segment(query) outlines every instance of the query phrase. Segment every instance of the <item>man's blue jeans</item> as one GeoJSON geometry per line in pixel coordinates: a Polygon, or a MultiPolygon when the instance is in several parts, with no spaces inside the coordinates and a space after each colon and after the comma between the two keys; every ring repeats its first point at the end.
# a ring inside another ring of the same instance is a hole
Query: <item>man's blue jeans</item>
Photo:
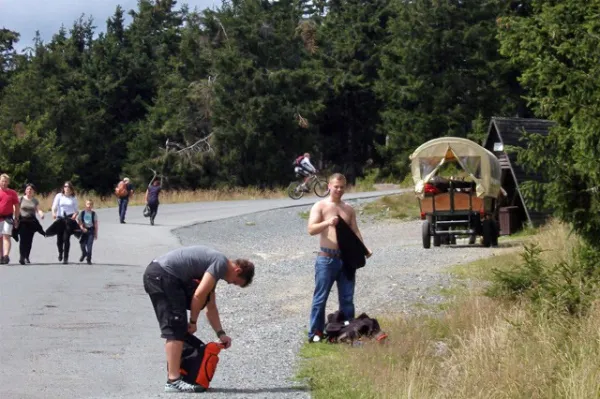
{"type": "Polygon", "coordinates": [[[119,198],[118,201],[118,206],[120,222],[124,222],[127,209],[128,203],[129,198],[119,198]]]}
{"type": "Polygon", "coordinates": [[[339,308],[348,320],[354,318],[355,312],[353,300],[355,284],[355,280],[349,280],[343,269],[341,259],[332,257],[318,256],[315,265],[315,288],[314,292],[310,318],[310,325],[308,335],[310,340],[316,333],[323,333],[325,322],[325,313],[327,300],[334,282],[336,281],[337,285],[339,304],[339,308]]]}

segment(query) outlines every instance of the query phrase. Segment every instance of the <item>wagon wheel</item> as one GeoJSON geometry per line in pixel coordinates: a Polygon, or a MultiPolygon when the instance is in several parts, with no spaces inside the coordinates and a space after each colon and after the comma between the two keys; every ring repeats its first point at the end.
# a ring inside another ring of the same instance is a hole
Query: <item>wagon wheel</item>
{"type": "Polygon", "coordinates": [[[427,249],[430,248],[431,244],[430,225],[429,221],[424,221],[422,225],[422,230],[423,248],[427,249]]]}

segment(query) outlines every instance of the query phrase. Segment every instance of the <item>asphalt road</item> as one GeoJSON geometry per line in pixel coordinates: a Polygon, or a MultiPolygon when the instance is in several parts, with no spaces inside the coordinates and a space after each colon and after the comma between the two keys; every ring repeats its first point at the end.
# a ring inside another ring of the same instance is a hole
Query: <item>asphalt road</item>
{"type": "MultiPolygon", "coordinates": [[[[0,398],[148,398],[161,396],[165,375],[163,347],[152,308],[142,285],[142,274],[147,264],[155,257],[181,245],[171,231],[179,227],[283,207],[306,205],[315,202],[314,196],[295,201],[289,199],[232,201],[161,205],[155,226],[149,226],[148,219],[142,218],[142,207],[129,207],[126,225],[119,224],[117,210],[113,208],[98,210],[99,238],[94,245],[93,266],[78,262],[80,252],[77,240],[73,237],[71,241],[70,265],[58,263],[55,238],[35,237],[31,257],[32,265],[18,265],[18,244],[13,241],[11,264],[0,266],[0,398]]],[[[344,198],[362,198],[397,193],[401,190],[348,194],[344,198]]],[[[47,214],[43,224],[46,228],[51,222],[47,214]]],[[[225,367],[217,372],[227,372],[225,367]]]]}

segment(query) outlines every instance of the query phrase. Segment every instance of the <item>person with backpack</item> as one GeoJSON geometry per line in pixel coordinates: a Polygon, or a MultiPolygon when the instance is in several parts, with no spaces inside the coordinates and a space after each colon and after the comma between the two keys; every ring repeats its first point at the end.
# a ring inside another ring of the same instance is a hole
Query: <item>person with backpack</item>
{"type": "Polygon", "coordinates": [[[19,242],[20,257],[18,262],[22,265],[31,263],[29,259],[34,235],[37,232],[45,236],[45,233],[37,218],[38,215],[42,220],[44,217],[44,212],[39,209],[39,201],[34,197],[35,193],[35,186],[29,182],[26,186],[24,195],[20,197],[20,222],[17,231],[19,242]]]}
{"type": "Polygon", "coordinates": [[[165,392],[202,392],[206,388],[185,381],[181,378],[180,369],[183,349],[187,334],[194,334],[197,329],[196,325],[201,311],[206,306],[206,318],[226,350],[231,344],[231,338],[223,331],[217,306],[215,289],[219,279],[244,288],[251,284],[254,276],[254,264],[246,259],[230,260],[222,253],[208,247],[197,245],[173,250],[153,260],[147,267],[143,276],[144,289],[150,298],[161,330],[161,337],[166,340],[165,346],[168,378],[164,388],[165,392]],[[190,309],[189,322],[187,316],[187,309],[190,309]]]}
{"type": "Polygon", "coordinates": [[[91,265],[92,249],[94,241],[98,239],[98,224],[97,215],[93,208],[93,200],[87,198],[85,209],[81,211],[78,217],[78,222],[82,232],[80,243],[82,254],[79,260],[82,263],[87,257],[87,264],[91,265]]]}
{"type": "Polygon", "coordinates": [[[128,205],[129,200],[134,194],[134,189],[128,177],[126,177],[119,182],[115,190],[116,195],[118,200],[118,208],[120,223],[125,225],[125,217],[128,205]]]}
{"type": "Polygon", "coordinates": [[[310,153],[306,152],[306,153],[296,158],[294,165],[294,169],[295,173],[303,177],[303,183],[299,187],[302,191],[309,192],[308,183],[311,175],[316,174],[317,170],[310,161],[310,153]]]}

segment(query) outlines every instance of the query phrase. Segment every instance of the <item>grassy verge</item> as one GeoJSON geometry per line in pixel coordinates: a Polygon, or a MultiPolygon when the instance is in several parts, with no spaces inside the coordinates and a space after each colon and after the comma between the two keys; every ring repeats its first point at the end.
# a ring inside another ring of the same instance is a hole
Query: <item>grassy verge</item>
{"type": "MultiPolygon", "coordinates": [[[[213,201],[236,200],[285,198],[287,195],[283,189],[275,190],[263,190],[255,188],[236,188],[236,189],[172,191],[165,191],[160,194],[160,198],[161,204],[213,201]]],[[[116,206],[117,201],[115,196],[102,197],[94,193],[76,193],[82,208],[86,199],[93,199],[95,208],[114,207],[116,206]]],[[[145,205],[144,198],[145,190],[135,193],[129,204],[132,205],[145,205]]],[[[37,197],[40,202],[41,209],[46,210],[50,210],[54,196],[37,197]]]]}
{"type": "Polygon", "coordinates": [[[377,218],[408,219],[418,219],[420,216],[420,210],[418,201],[413,193],[405,193],[395,195],[385,196],[364,205],[362,209],[363,214],[377,218]]]}
{"type": "MultiPolygon", "coordinates": [[[[253,187],[247,187],[245,188],[213,189],[207,190],[195,190],[165,191],[161,193],[160,200],[162,204],[216,201],[239,200],[268,199],[272,199],[287,198],[287,193],[285,188],[281,188],[269,190],[260,189],[253,187]]],[[[84,193],[78,192],[77,195],[82,208],[85,200],[90,199],[94,200],[94,208],[114,207],[118,205],[115,195],[105,196],[101,196],[95,193],[84,193]]],[[[49,211],[51,207],[54,195],[36,196],[40,202],[40,207],[45,211],[49,211]]],[[[361,192],[375,190],[373,185],[356,184],[348,186],[347,192],[361,192]]],[[[145,205],[144,199],[145,187],[142,191],[138,191],[130,201],[129,205],[145,205]]]]}
{"type": "MultiPolygon", "coordinates": [[[[588,294],[589,305],[576,318],[565,309],[540,305],[534,299],[544,294],[543,302],[562,303],[563,298],[539,290],[539,286],[548,285],[560,293],[572,292],[573,274],[563,272],[581,261],[582,244],[561,225],[555,224],[537,234],[523,238],[523,244],[529,246],[534,244],[540,249],[538,258],[531,261],[522,250],[449,269],[460,278],[476,279],[483,284],[462,284],[469,289],[453,290],[444,311],[404,317],[376,316],[389,336],[387,344],[368,343],[362,347],[322,344],[305,345],[301,353],[303,359],[299,376],[307,381],[315,398],[597,398],[600,391],[600,306],[596,294],[588,294]],[[489,288],[506,281],[498,278],[500,271],[516,273],[525,283],[528,267],[533,264],[540,266],[539,273],[548,278],[530,286],[522,285],[520,295],[485,295],[489,288]]],[[[596,283],[589,292],[599,291],[596,283]]]]}

